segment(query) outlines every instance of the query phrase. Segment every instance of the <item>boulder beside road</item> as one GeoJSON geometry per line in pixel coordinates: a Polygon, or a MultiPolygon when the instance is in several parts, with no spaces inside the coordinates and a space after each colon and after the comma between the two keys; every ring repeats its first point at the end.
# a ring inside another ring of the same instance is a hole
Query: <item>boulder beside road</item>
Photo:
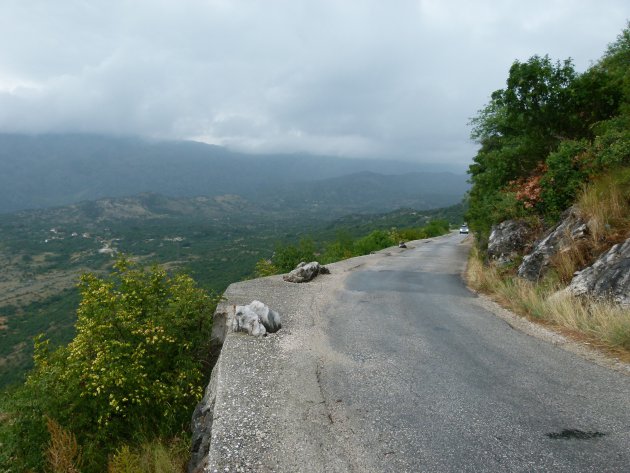
{"type": "Polygon", "coordinates": [[[507,220],[497,225],[493,226],[490,234],[487,253],[489,258],[500,265],[510,264],[516,257],[524,252],[531,240],[532,230],[524,221],[518,220],[507,220]]]}
{"type": "Polygon", "coordinates": [[[625,306],[630,306],[630,237],[625,242],[616,244],[598,258],[594,264],[575,274],[567,290],[576,296],[587,296],[599,299],[606,299],[625,306]]]}
{"type": "Polygon", "coordinates": [[[518,276],[522,277],[531,281],[536,281],[542,277],[548,268],[552,257],[559,252],[573,244],[575,241],[586,238],[589,232],[588,227],[576,207],[571,207],[564,213],[560,222],[546,233],[544,237],[537,242],[532,252],[524,257],[522,262],[518,270],[518,276]]]}
{"type": "Polygon", "coordinates": [[[320,265],[317,261],[306,263],[302,262],[291,272],[283,276],[283,279],[288,282],[299,283],[309,282],[310,281],[320,274],[330,274],[329,270],[324,266],[320,265]]]}

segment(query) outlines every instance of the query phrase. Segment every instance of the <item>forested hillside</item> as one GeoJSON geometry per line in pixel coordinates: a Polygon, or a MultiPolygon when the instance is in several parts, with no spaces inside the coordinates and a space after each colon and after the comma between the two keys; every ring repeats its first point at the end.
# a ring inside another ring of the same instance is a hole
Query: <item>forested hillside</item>
{"type": "Polygon", "coordinates": [[[603,57],[582,74],[576,71],[570,59],[555,62],[547,56],[535,56],[524,62],[516,61],[510,69],[505,89],[493,91],[489,102],[472,121],[472,137],[479,143],[480,148],[469,170],[472,183],[467,217],[482,246],[486,245],[491,226],[509,218],[526,218],[538,221],[543,227],[557,220],[562,212],[572,205],[585,185],[594,183],[610,174],[618,184],[626,189],[630,184],[630,37],[630,28],[626,28],[608,48],[603,57]]]}

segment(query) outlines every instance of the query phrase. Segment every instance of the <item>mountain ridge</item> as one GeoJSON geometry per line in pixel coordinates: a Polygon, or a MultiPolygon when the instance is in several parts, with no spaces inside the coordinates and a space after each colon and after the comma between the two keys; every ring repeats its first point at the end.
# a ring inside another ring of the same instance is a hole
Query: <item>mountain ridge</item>
{"type": "Polygon", "coordinates": [[[100,135],[67,134],[63,135],[28,135],[0,134],[0,166],[3,171],[0,175],[0,214],[30,208],[43,208],[71,204],[86,200],[129,196],[147,192],[155,192],[175,197],[210,196],[233,194],[256,198],[293,182],[310,182],[338,177],[364,171],[385,175],[436,170],[435,166],[389,160],[333,158],[328,156],[288,155],[250,155],[236,152],[217,146],[188,141],[154,141],[133,137],[111,137],[100,135]]]}

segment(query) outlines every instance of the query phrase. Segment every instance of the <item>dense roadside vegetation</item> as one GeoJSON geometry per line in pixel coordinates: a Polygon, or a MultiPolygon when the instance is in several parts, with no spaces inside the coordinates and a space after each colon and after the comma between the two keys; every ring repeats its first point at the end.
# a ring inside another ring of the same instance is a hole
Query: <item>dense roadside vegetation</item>
{"type": "Polygon", "coordinates": [[[398,229],[394,227],[387,230],[375,230],[365,236],[355,239],[348,230],[338,230],[335,240],[316,243],[312,238],[303,238],[296,244],[277,245],[273,256],[269,259],[260,259],[256,265],[256,276],[260,277],[290,272],[301,262],[319,261],[322,265],[353,257],[365,255],[389,247],[397,245],[402,242],[439,236],[448,233],[450,226],[447,220],[433,220],[421,227],[398,229]]]}
{"type": "Polygon", "coordinates": [[[510,69],[506,88],[494,92],[489,103],[473,120],[472,136],[481,146],[469,170],[472,186],[469,196],[468,222],[476,237],[477,244],[468,271],[470,283],[478,289],[491,294],[517,312],[558,325],[614,350],[620,350],[625,358],[630,352],[630,313],[612,304],[576,298],[558,292],[569,283],[575,271],[584,268],[611,246],[630,237],[630,23],[608,48],[603,57],[583,73],[576,73],[570,60],[555,63],[547,57],[534,56],[525,62],[515,62],[510,69]],[[492,226],[508,219],[522,219],[539,235],[560,219],[563,212],[573,205],[588,224],[588,238],[576,242],[552,259],[552,269],[534,285],[517,277],[518,260],[507,266],[485,266],[485,251],[492,226]]]}

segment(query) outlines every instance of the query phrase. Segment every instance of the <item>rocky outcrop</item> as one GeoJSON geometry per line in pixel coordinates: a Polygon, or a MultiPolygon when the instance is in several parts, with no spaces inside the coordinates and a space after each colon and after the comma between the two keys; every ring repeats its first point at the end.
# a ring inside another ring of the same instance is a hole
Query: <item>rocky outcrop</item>
{"type": "Polygon", "coordinates": [[[231,323],[231,327],[234,332],[242,331],[254,336],[262,336],[268,333],[273,333],[278,331],[281,327],[281,322],[280,315],[276,312],[272,310],[260,301],[254,300],[249,305],[239,306],[235,306],[234,311],[234,316],[231,323]]]}
{"type": "Polygon", "coordinates": [[[302,262],[292,271],[282,277],[286,282],[301,283],[310,281],[319,274],[329,274],[329,270],[324,266],[321,265],[317,262],[312,262],[308,263],[302,262]]]}
{"type": "MultiPolygon", "coordinates": [[[[192,434],[191,445],[191,456],[187,469],[187,473],[203,473],[210,447],[217,391],[217,381],[219,374],[219,370],[216,366],[212,371],[211,376],[202,399],[197,405],[193,413],[190,426],[192,434]]],[[[213,352],[211,364],[214,365],[220,355],[221,349],[231,327],[231,319],[234,315],[234,306],[230,307],[221,302],[217,307],[213,317],[213,322],[211,340],[211,351],[213,352]]]]}
{"type": "Polygon", "coordinates": [[[525,256],[518,270],[518,275],[531,281],[536,281],[544,274],[549,265],[551,259],[554,255],[573,244],[576,241],[587,238],[588,232],[588,226],[574,206],[564,212],[561,222],[547,232],[536,244],[532,252],[525,256]]]}
{"type": "Polygon", "coordinates": [[[615,245],[597,259],[593,265],[576,273],[567,289],[571,294],[579,296],[588,296],[598,299],[606,299],[630,307],[630,238],[623,243],[615,245]]]}
{"type": "Polygon", "coordinates": [[[191,441],[191,457],[189,461],[187,469],[188,473],[199,473],[203,472],[207,457],[210,447],[216,394],[218,370],[213,370],[203,398],[197,405],[193,413],[191,423],[192,438],[191,441]]]}
{"type": "Polygon", "coordinates": [[[532,238],[532,230],[528,224],[520,220],[508,220],[492,227],[487,250],[488,258],[500,265],[504,265],[513,262],[516,257],[525,251],[532,238]]]}

